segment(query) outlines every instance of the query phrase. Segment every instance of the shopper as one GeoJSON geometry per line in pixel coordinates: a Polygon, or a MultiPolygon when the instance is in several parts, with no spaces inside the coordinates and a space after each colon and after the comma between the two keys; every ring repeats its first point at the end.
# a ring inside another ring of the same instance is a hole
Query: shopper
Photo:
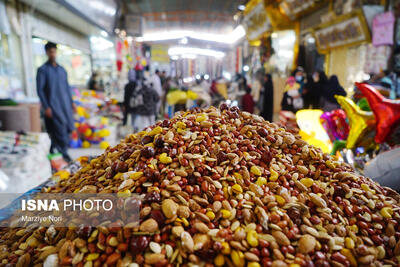
{"type": "Polygon", "coordinates": [[[160,75],[160,71],[157,69],[151,79],[150,83],[152,83],[153,87],[154,91],[155,90],[159,97],[159,101],[158,101],[156,106],[154,109],[155,113],[154,113],[157,117],[160,111],[162,95],[163,95],[162,88],[161,80],[160,75]]]}
{"type": "Polygon", "coordinates": [[[89,80],[88,85],[88,89],[91,90],[100,91],[101,89],[98,79],[98,75],[97,72],[93,72],[89,80]]]}
{"type": "Polygon", "coordinates": [[[156,90],[152,88],[150,83],[145,80],[137,80],[136,88],[133,94],[131,104],[133,111],[135,114],[133,122],[133,127],[135,131],[139,131],[155,123],[155,117],[154,110],[156,109],[157,105],[160,101],[159,95],[156,90]]]}
{"type": "Polygon", "coordinates": [[[307,82],[305,86],[306,94],[302,95],[304,96],[304,108],[320,109],[321,98],[325,87],[327,87],[328,80],[324,71],[315,71],[312,76],[307,79],[307,82]]]}
{"type": "Polygon", "coordinates": [[[247,86],[245,90],[246,90],[246,94],[242,96],[242,107],[243,111],[250,112],[248,113],[252,113],[254,112],[254,108],[255,104],[253,97],[251,93],[251,88],[247,86]]]}
{"type": "Polygon", "coordinates": [[[297,84],[299,84],[299,93],[302,95],[304,87],[304,71],[303,67],[299,66],[300,67],[297,67],[293,73],[293,75],[297,84]]]}
{"type": "Polygon", "coordinates": [[[37,72],[37,92],[41,102],[42,108],[44,111],[45,126],[51,140],[51,147],[50,152],[54,154],[55,150],[61,153],[66,161],[71,161],[71,159],[67,152],[69,141],[69,136],[74,128],[73,111],[73,104],[71,92],[68,82],[67,74],[64,68],[56,63],[57,48],[56,44],[49,42],[45,46],[45,51],[48,58],[47,62],[40,67],[37,72]]]}
{"type": "Polygon", "coordinates": [[[132,113],[132,109],[130,104],[133,93],[136,87],[136,72],[133,68],[128,71],[128,82],[125,86],[124,91],[124,100],[122,108],[123,108],[123,125],[125,126],[127,122],[128,116],[130,114],[132,114],[132,122],[134,119],[134,113],[132,113]]]}
{"type": "Polygon", "coordinates": [[[264,81],[263,85],[264,95],[262,113],[262,117],[266,120],[272,122],[273,118],[273,103],[274,89],[272,80],[272,76],[269,74],[265,74],[264,77],[264,81]]]}
{"type": "Polygon", "coordinates": [[[347,94],[343,87],[340,84],[336,75],[332,75],[329,80],[327,86],[325,86],[323,92],[322,97],[322,101],[321,105],[323,109],[325,112],[340,108],[340,106],[337,101],[335,97],[335,95],[339,95],[346,96],[347,94]]]}

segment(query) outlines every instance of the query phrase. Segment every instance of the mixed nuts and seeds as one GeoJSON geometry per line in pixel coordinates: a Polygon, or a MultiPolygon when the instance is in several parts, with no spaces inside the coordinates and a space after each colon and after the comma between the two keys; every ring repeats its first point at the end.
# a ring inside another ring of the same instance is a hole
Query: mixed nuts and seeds
{"type": "Polygon", "coordinates": [[[160,122],[144,131],[127,136],[120,144],[107,150],[74,175],[43,191],[54,193],[117,193],[123,195],[136,193],[142,195],[139,226],[122,225],[116,221],[94,228],[83,225],[65,228],[35,226],[24,228],[4,228],[0,230],[0,261],[2,266],[130,266],[186,266],[313,267],[397,266],[400,261],[400,219],[398,194],[354,173],[349,166],[309,145],[299,137],[272,123],[266,122],[260,117],[223,105],[219,109],[213,108],[177,113],[172,119],[160,122]]]}

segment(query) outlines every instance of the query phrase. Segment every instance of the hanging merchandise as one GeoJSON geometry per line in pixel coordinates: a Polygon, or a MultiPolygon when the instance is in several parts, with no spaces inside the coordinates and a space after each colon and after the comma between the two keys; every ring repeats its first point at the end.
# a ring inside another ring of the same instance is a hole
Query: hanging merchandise
{"type": "Polygon", "coordinates": [[[385,45],[393,45],[393,38],[395,19],[394,15],[392,11],[391,11],[376,15],[374,19],[373,18],[372,30],[372,34],[373,36],[372,41],[374,46],[385,45]]]}
{"type": "Polygon", "coordinates": [[[391,100],[384,97],[373,87],[367,84],[361,83],[355,83],[358,88],[364,95],[367,99],[370,107],[374,114],[376,119],[376,130],[375,141],[380,144],[389,140],[391,135],[400,123],[400,100],[391,100]]]}
{"type": "Polygon", "coordinates": [[[346,148],[352,149],[361,143],[362,139],[364,142],[366,137],[373,129],[375,124],[374,114],[371,112],[364,111],[359,108],[351,99],[343,96],[335,96],[338,102],[346,113],[347,117],[349,121],[349,133],[347,139],[346,148]]]}

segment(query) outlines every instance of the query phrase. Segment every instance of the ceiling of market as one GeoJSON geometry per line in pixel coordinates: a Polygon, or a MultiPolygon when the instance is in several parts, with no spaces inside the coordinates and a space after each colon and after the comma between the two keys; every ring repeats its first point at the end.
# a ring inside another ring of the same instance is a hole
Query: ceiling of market
{"type": "Polygon", "coordinates": [[[143,17],[142,30],[143,33],[164,31],[169,30],[191,30],[204,32],[221,33],[227,33],[233,30],[235,26],[234,16],[238,11],[238,6],[245,4],[248,0],[123,0],[124,13],[128,15],[138,15],[143,17]]]}

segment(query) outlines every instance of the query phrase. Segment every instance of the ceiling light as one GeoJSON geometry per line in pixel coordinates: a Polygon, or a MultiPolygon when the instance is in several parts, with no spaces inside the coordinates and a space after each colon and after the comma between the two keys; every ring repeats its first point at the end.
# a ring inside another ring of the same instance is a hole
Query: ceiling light
{"type": "Polygon", "coordinates": [[[204,77],[205,80],[208,80],[209,79],[209,75],[207,74],[205,74],[204,77]]]}
{"type": "Polygon", "coordinates": [[[198,74],[195,76],[197,80],[198,80],[202,77],[198,74]]]}
{"type": "Polygon", "coordinates": [[[309,37],[307,40],[307,42],[311,44],[315,43],[315,38],[313,37],[309,37]]]}
{"type": "Polygon", "coordinates": [[[182,57],[185,55],[195,55],[212,56],[217,58],[221,58],[225,56],[225,54],[224,52],[208,49],[197,48],[189,47],[173,47],[168,50],[168,54],[171,56],[177,56],[181,55],[182,57]]]}
{"type": "Polygon", "coordinates": [[[149,33],[135,39],[139,42],[146,42],[159,41],[188,38],[196,39],[200,40],[216,42],[228,44],[233,44],[245,36],[245,31],[242,25],[238,25],[232,32],[228,34],[215,34],[196,32],[195,31],[179,30],[159,32],[149,33]]]}
{"type": "Polygon", "coordinates": [[[229,81],[230,81],[232,77],[230,73],[225,71],[223,71],[222,76],[229,81]]]}
{"type": "Polygon", "coordinates": [[[181,56],[182,58],[191,59],[195,59],[197,56],[194,54],[182,54],[181,56]]]}
{"type": "Polygon", "coordinates": [[[243,11],[245,10],[245,5],[239,5],[238,8],[238,10],[243,11]]]}
{"type": "Polygon", "coordinates": [[[128,36],[127,39],[128,42],[132,42],[133,41],[133,37],[132,36],[128,36]]]}
{"type": "Polygon", "coordinates": [[[102,30],[101,32],[100,30],[100,34],[104,37],[108,37],[108,33],[106,31],[102,30]]]}
{"type": "Polygon", "coordinates": [[[243,66],[243,71],[247,72],[248,70],[249,72],[249,68],[250,69],[248,65],[244,65],[246,66],[243,66]]]}
{"type": "Polygon", "coordinates": [[[178,60],[179,58],[179,56],[171,56],[171,58],[170,56],[171,60],[178,60]]]}
{"type": "Polygon", "coordinates": [[[272,38],[277,38],[278,36],[279,35],[275,32],[274,31],[271,35],[272,38]]]}
{"type": "Polygon", "coordinates": [[[187,44],[188,43],[188,39],[186,37],[182,38],[179,42],[181,44],[187,44]]]}

